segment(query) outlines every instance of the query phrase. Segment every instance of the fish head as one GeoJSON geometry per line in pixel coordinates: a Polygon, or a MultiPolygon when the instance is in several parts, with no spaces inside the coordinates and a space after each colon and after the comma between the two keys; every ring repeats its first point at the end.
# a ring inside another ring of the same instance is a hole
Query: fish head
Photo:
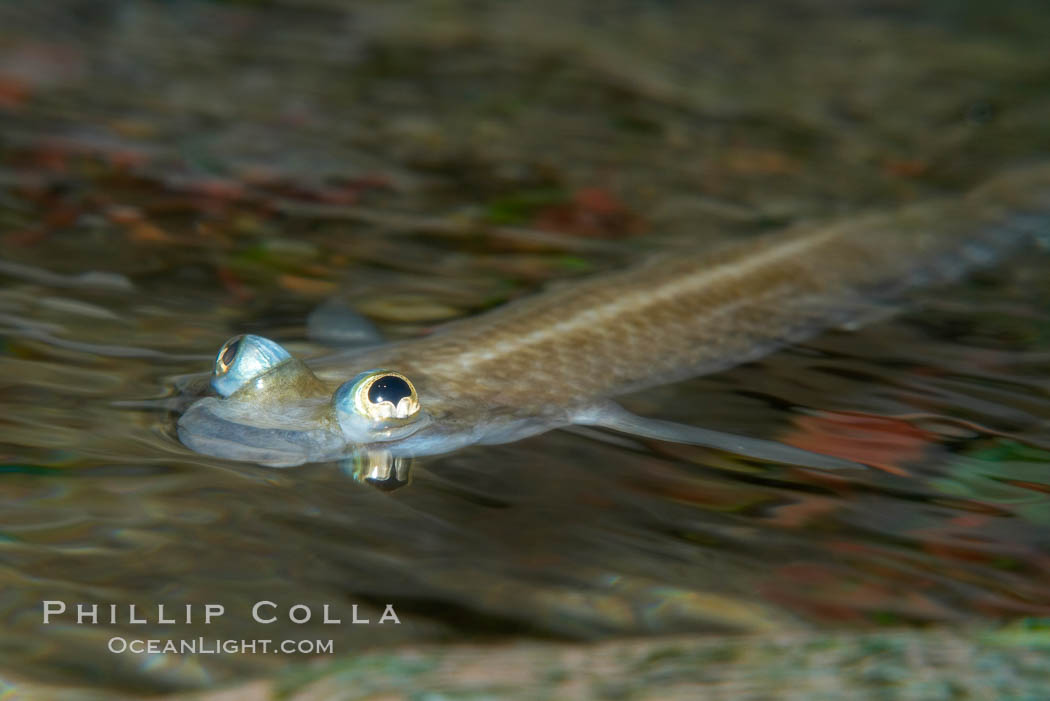
{"type": "Polygon", "coordinates": [[[411,379],[394,370],[369,369],[335,386],[318,378],[309,366],[272,340],[250,334],[237,336],[226,342],[217,353],[210,383],[216,395],[203,398],[192,404],[178,421],[179,439],[192,450],[216,457],[250,461],[273,466],[287,466],[345,458],[371,447],[394,454],[413,451],[403,442],[430,424],[430,414],[423,408],[411,379]]]}

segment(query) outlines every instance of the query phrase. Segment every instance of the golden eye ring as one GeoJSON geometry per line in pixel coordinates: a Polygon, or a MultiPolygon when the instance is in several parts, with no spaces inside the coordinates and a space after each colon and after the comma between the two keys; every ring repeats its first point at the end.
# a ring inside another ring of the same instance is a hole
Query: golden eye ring
{"type": "Polygon", "coordinates": [[[409,379],[398,372],[382,370],[367,373],[354,383],[352,391],[354,409],[356,413],[373,421],[382,421],[390,419],[406,419],[416,414],[420,408],[417,392],[409,379]]]}
{"type": "Polygon", "coordinates": [[[232,366],[237,356],[237,352],[243,337],[237,336],[232,339],[225,344],[217,355],[216,362],[215,374],[225,374],[232,366]]]}

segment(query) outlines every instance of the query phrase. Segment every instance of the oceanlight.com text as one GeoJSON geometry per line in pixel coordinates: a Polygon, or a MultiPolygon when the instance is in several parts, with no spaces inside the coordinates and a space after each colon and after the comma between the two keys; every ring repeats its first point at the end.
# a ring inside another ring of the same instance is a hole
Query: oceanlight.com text
{"type": "Polygon", "coordinates": [[[117,654],[308,654],[332,654],[334,650],[333,640],[281,640],[259,639],[247,640],[207,638],[203,637],[182,639],[144,639],[115,636],[109,639],[107,646],[110,652],[117,654]]]}

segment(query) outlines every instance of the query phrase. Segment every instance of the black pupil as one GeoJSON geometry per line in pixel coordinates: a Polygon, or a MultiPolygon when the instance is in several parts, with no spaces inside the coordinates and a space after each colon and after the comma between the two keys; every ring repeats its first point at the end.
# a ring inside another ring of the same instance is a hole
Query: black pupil
{"type": "Polygon", "coordinates": [[[237,350],[240,344],[240,340],[236,340],[228,345],[222,354],[221,359],[222,364],[227,367],[231,365],[236,355],[237,350]]]}
{"type": "Polygon", "coordinates": [[[410,387],[406,381],[396,376],[389,375],[376,380],[371,386],[368,393],[368,398],[372,403],[377,404],[385,401],[389,401],[396,407],[398,403],[402,398],[411,396],[412,392],[410,387]]]}

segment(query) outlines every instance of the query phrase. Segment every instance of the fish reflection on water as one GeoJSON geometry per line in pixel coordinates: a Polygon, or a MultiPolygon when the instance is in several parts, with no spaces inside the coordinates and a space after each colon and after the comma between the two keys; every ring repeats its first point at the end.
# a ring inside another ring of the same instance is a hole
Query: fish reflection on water
{"type": "Polygon", "coordinates": [[[885,315],[886,305],[913,287],[952,281],[973,268],[994,263],[1045,231],[1050,212],[1050,166],[1039,165],[996,176],[965,196],[909,205],[895,211],[794,228],[752,240],[694,254],[657,257],[637,267],[556,290],[448,326],[420,339],[345,351],[303,362],[272,341],[255,335],[235,336],[219,350],[211,383],[215,394],[193,402],[178,422],[182,443],[201,453],[278,467],[342,459],[359,478],[395,487],[407,481],[410,458],[450,452],[469,445],[506,443],[555,428],[592,426],[648,438],[713,447],[765,460],[825,469],[860,467],[856,463],[772,442],[637,416],[613,403],[614,396],[742,364],[830,327],[885,315]]]}

